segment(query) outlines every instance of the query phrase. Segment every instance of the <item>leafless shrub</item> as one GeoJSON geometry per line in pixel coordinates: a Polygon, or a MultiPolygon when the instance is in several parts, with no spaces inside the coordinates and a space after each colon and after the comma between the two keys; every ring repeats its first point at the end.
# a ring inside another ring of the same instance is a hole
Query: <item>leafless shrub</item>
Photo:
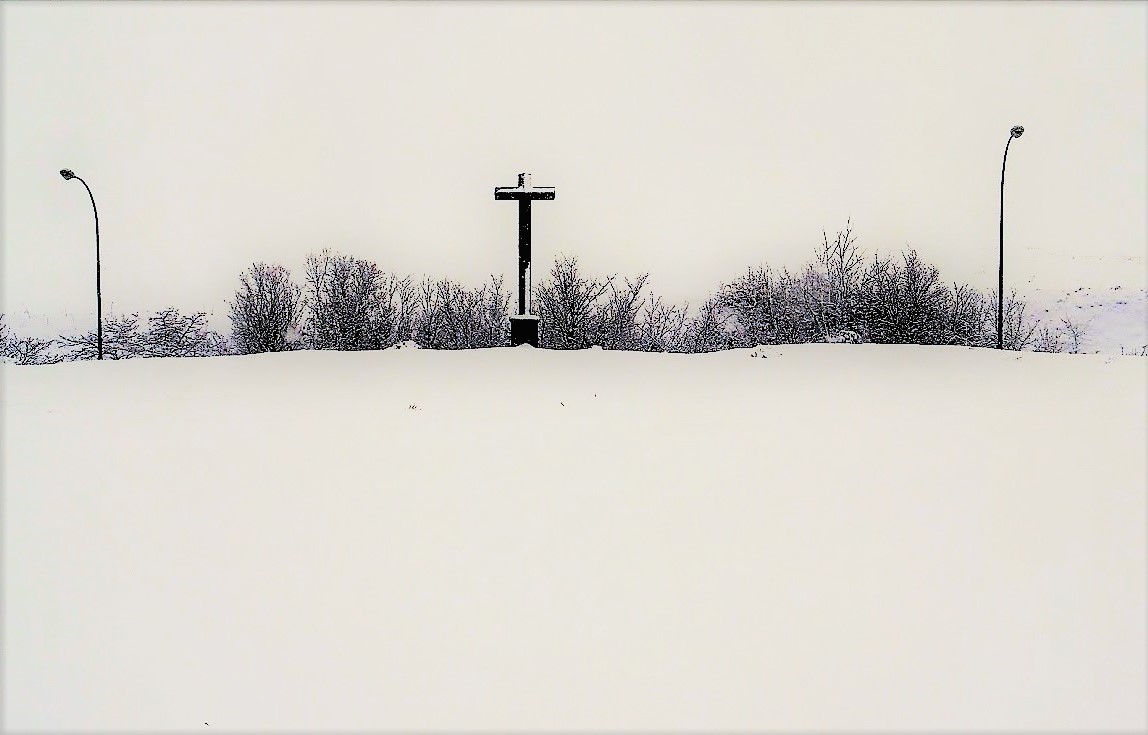
{"type": "Polygon", "coordinates": [[[688,309],[666,303],[662,297],[647,293],[649,273],[620,279],[616,275],[601,279],[585,277],[580,272],[576,258],[561,257],[556,261],[547,279],[535,291],[541,327],[540,346],[555,349],[580,349],[596,345],[605,349],[656,352],[687,352],[691,325],[687,315],[688,309]]]}
{"type": "Polygon", "coordinates": [[[59,363],[63,358],[52,351],[57,341],[28,337],[19,337],[12,332],[6,323],[5,315],[0,314],[0,357],[19,365],[36,365],[59,363]]]}
{"type": "Polygon", "coordinates": [[[693,353],[711,352],[727,349],[737,346],[735,329],[731,327],[732,315],[722,304],[719,297],[711,297],[704,302],[695,316],[688,321],[678,351],[693,353]]]}
{"type": "Polygon", "coordinates": [[[145,357],[206,357],[230,354],[231,350],[226,338],[207,327],[206,312],[196,312],[189,314],[182,314],[178,309],[169,307],[161,310],[148,317],[148,330],[137,341],[140,347],[141,355],[145,357]]]}
{"type": "MultiPolygon", "coordinates": [[[[144,356],[144,347],[139,325],[140,318],[138,313],[111,317],[103,321],[103,359],[112,360],[130,359],[144,356]]],[[[65,352],[64,358],[69,361],[84,360],[93,360],[99,358],[99,348],[98,331],[94,329],[80,335],[72,336],[61,336],[59,341],[65,352]]]]}
{"type": "Polygon", "coordinates": [[[1033,348],[1037,352],[1060,353],[1065,351],[1064,336],[1061,331],[1046,324],[1041,326],[1037,333],[1033,348]]]}
{"type": "Polygon", "coordinates": [[[990,306],[986,298],[966,285],[960,285],[954,282],[947,320],[948,344],[968,346],[988,347],[993,343],[987,327],[991,314],[990,306]]]}
{"type": "Polygon", "coordinates": [[[293,283],[287,270],[281,266],[256,263],[240,276],[240,288],[229,303],[232,326],[232,341],[240,354],[284,351],[303,348],[301,323],[303,318],[302,292],[298,285],[293,283]]]}
{"type": "MultiPolygon", "coordinates": [[[[752,269],[720,289],[714,300],[715,313],[727,316],[733,347],[832,340],[841,334],[855,333],[862,342],[958,345],[990,347],[996,344],[995,295],[985,296],[966,285],[944,286],[937,269],[923,261],[914,249],[895,259],[875,255],[866,265],[849,222],[831,241],[826,232],[813,261],[795,275],[786,270],[777,274],[766,267],[752,269]]],[[[1006,308],[1005,343],[1011,349],[1031,349],[1037,344],[1039,324],[1025,315],[1025,305],[1013,293],[1006,308]]],[[[1079,332],[1065,329],[1065,350],[1073,343],[1079,349],[1079,332]]],[[[1054,345],[1058,329],[1049,328],[1046,345],[1054,345]]]]}
{"type": "Polygon", "coordinates": [[[681,352],[686,332],[688,307],[682,308],[664,303],[661,297],[650,295],[645,305],[638,325],[637,344],[636,349],[648,352],[681,352]]]}
{"type": "Polygon", "coordinates": [[[1039,352],[1079,354],[1085,329],[1068,319],[1061,319],[1059,324],[1053,326],[1041,322],[1032,343],[1033,350],[1039,352]]]}
{"type": "Polygon", "coordinates": [[[933,344],[954,344],[958,342],[956,331],[968,331],[966,327],[953,323],[957,296],[941,284],[937,268],[924,263],[914,249],[902,255],[902,263],[875,258],[861,280],[860,296],[855,319],[865,327],[870,341],[882,343],[933,344]]]}
{"type": "MultiPolygon", "coordinates": [[[[142,328],[139,313],[106,319],[104,323],[103,348],[104,359],[114,360],[159,357],[206,357],[230,354],[232,350],[225,337],[207,327],[205,312],[185,314],[170,306],[155,313],[147,318],[147,326],[142,328]]],[[[78,336],[64,336],[59,339],[69,360],[85,360],[98,358],[97,331],[92,330],[78,336]]]]}
{"type": "Polygon", "coordinates": [[[648,279],[648,274],[644,274],[633,280],[624,278],[625,288],[620,288],[615,279],[608,279],[609,294],[598,307],[593,321],[596,327],[596,333],[592,339],[593,343],[597,344],[606,349],[617,350],[640,350],[642,343],[642,326],[641,312],[644,306],[642,291],[648,279]]]}
{"type": "Polygon", "coordinates": [[[600,321],[600,300],[612,284],[612,278],[601,280],[583,277],[579,271],[576,258],[561,257],[554,265],[548,279],[536,288],[535,292],[540,320],[539,345],[544,348],[557,349],[582,349],[590,347],[601,334],[600,321]]]}
{"type": "MultiPolygon", "coordinates": [[[[1005,301],[1003,312],[1003,346],[1005,350],[1020,351],[1034,347],[1037,342],[1038,331],[1042,325],[1039,321],[1027,314],[1027,304],[1018,298],[1014,289],[1005,301]]],[[[994,347],[997,343],[997,329],[996,320],[999,308],[997,292],[992,291],[988,300],[991,306],[986,311],[986,316],[989,323],[986,332],[991,335],[991,342],[994,347]]]]}
{"type": "Polygon", "coordinates": [[[507,346],[510,342],[508,317],[511,293],[503,287],[503,279],[492,277],[491,282],[478,289],[469,289],[445,278],[437,281],[425,280],[418,288],[418,313],[414,330],[414,339],[420,347],[438,349],[464,349],[507,346]]]}
{"type": "Polygon", "coordinates": [[[781,340],[782,325],[788,322],[784,312],[787,302],[783,297],[772,273],[768,268],[750,268],[744,275],[721,288],[714,299],[729,315],[730,321],[740,343],[744,346],[763,344],[778,344],[781,340]]]}
{"type": "Polygon", "coordinates": [[[1080,354],[1086,333],[1086,328],[1067,318],[1061,319],[1061,325],[1066,335],[1067,351],[1071,354],[1080,354]]]}
{"type": "Polygon", "coordinates": [[[334,255],[327,249],[308,258],[306,268],[307,291],[305,305],[309,318],[303,331],[307,345],[315,349],[360,350],[384,349],[410,337],[413,328],[416,309],[416,294],[410,279],[383,273],[374,263],[348,256],[334,255]]]}
{"type": "Polygon", "coordinates": [[[810,313],[815,325],[822,334],[839,333],[851,326],[856,316],[860,276],[862,272],[863,258],[852,231],[851,220],[847,220],[845,228],[837,233],[833,242],[829,242],[827,231],[823,231],[823,243],[816,255],[816,263],[808,268],[803,279],[801,292],[806,310],[810,313]]]}

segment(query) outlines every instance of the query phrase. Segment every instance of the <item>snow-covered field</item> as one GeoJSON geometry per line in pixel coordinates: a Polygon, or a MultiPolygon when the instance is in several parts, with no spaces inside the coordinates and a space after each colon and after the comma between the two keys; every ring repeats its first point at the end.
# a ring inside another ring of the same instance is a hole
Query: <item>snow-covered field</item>
{"type": "Polygon", "coordinates": [[[1068,292],[1034,288],[1022,297],[1028,306],[1026,313],[1055,328],[1063,318],[1084,329],[1080,347],[1080,352],[1107,354],[1144,354],[1148,349],[1148,290],[1116,286],[1106,288],[1080,287],[1068,292]]]}
{"type": "Polygon", "coordinates": [[[444,729],[1064,730],[1142,729],[1148,726],[1146,635],[1148,560],[1148,358],[870,345],[806,345],[690,355],[497,349],[457,352],[314,353],[0,367],[4,404],[4,724],[13,729],[279,730],[444,729]]]}

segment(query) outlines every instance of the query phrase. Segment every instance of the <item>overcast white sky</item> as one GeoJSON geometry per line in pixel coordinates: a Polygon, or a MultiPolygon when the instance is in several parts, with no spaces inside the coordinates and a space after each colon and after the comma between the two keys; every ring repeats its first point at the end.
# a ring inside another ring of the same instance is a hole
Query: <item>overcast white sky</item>
{"type": "Polygon", "coordinates": [[[1148,5],[1141,3],[424,2],[5,3],[3,7],[3,310],[94,313],[92,216],[82,184],[60,180],[57,170],[70,167],[91,184],[100,210],[104,300],[118,312],[174,306],[223,312],[241,271],[257,259],[284,264],[301,280],[304,257],[324,247],[370,259],[399,274],[446,276],[477,286],[489,273],[514,274],[517,208],[493,199],[493,187],[514,184],[519,171],[531,171],[536,185],[557,187],[557,200],[535,205],[535,260],[540,271],[560,252],[578,256],[592,274],[650,272],[653,289],[674,300],[695,302],[749,265],[800,266],[821,238],[851,217],[862,247],[888,252],[914,246],[949,279],[995,287],[1001,154],[1012,124],[1027,128],[1010,150],[1006,196],[1006,277],[1012,287],[1145,285],[1148,111],[1148,5]]]}

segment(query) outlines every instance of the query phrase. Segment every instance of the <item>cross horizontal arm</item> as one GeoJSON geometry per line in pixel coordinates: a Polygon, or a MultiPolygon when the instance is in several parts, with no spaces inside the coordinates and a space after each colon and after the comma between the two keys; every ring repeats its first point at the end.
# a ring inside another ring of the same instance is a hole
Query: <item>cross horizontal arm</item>
{"type": "Polygon", "coordinates": [[[495,189],[494,195],[496,200],[554,200],[556,188],[552,187],[538,187],[530,189],[524,189],[516,187],[499,187],[495,189]]]}

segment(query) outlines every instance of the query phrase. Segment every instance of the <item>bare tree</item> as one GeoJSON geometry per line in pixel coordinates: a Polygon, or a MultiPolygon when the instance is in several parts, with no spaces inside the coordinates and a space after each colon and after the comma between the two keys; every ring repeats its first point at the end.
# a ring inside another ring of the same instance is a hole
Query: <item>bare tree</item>
{"type": "Polygon", "coordinates": [[[484,331],[484,346],[510,346],[510,331],[508,318],[513,294],[511,290],[504,287],[504,280],[502,276],[495,277],[491,275],[491,281],[482,301],[484,310],[482,324],[484,331]]]}
{"type": "Polygon", "coordinates": [[[680,346],[679,351],[693,353],[713,352],[737,346],[735,331],[729,327],[732,316],[717,297],[711,297],[705,301],[695,316],[687,323],[680,346]]]}
{"type": "MultiPolygon", "coordinates": [[[[144,356],[143,336],[140,331],[139,324],[140,318],[138,312],[105,319],[103,331],[103,359],[117,360],[137,358],[144,356]]],[[[65,351],[65,359],[70,361],[96,359],[98,355],[98,334],[96,329],[76,336],[61,336],[59,342],[65,351]]]]}
{"type": "Polygon", "coordinates": [[[303,346],[301,324],[303,314],[301,289],[293,283],[287,270],[281,266],[255,263],[240,278],[240,288],[229,303],[232,326],[232,339],[239,352],[244,354],[293,350],[303,346]]]}
{"type": "Polygon", "coordinates": [[[988,332],[988,325],[994,313],[986,298],[966,285],[960,285],[954,282],[951,291],[952,297],[947,315],[947,344],[983,347],[991,347],[995,345],[995,340],[988,332]]]}
{"type": "Polygon", "coordinates": [[[600,300],[612,284],[612,278],[601,280],[586,278],[580,274],[576,258],[561,257],[553,266],[549,279],[536,289],[536,301],[541,319],[540,347],[555,349],[582,349],[592,346],[600,333],[599,315],[600,300]]]}
{"type": "Polygon", "coordinates": [[[637,350],[651,352],[673,352],[681,350],[685,336],[688,306],[681,308],[663,303],[662,298],[651,295],[644,309],[643,314],[638,326],[637,350]]]}
{"type": "Polygon", "coordinates": [[[613,279],[607,281],[611,293],[597,309],[597,313],[592,321],[597,326],[597,333],[591,340],[606,349],[621,350],[640,350],[641,340],[641,323],[639,315],[643,307],[642,292],[648,279],[648,274],[642,274],[633,280],[625,278],[625,287],[620,289],[613,279]]]}
{"type": "Polygon", "coordinates": [[[59,363],[63,358],[53,353],[52,349],[56,344],[56,340],[47,340],[30,337],[18,337],[9,328],[5,321],[5,315],[0,314],[0,357],[21,365],[36,365],[59,363]]]}
{"type": "Polygon", "coordinates": [[[148,317],[148,330],[139,340],[142,357],[204,357],[224,355],[230,352],[226,339],[218,333],[208,328],[205,312],[196,312],[189,314],[183,314],[176,308],[168,307],[148,317]]]}
{"type": "Polygon", "coordinates": [[[503,279],[492,277],[490,283],[476,289],[470,289],[447,279],[434,280],[426,279],[419,286],[419,310],[413,338],[420,346],[437,349],[468,349],[509,345],[509,306],[512,295],[503,285],[503,279]]]}
{"type": "Polygon", "coordinates": [[[716,298],[723,312],[729,315],[729,326],[733,334],[733,345],[744,347],[765,344],[787,344],[819,340],[827,330],[826,298],[821,294],[826,285],[825,278],[810,267],[798,278],[786,269],[777,274],[767,267],[749,268],[744,275],[722,287],[716,298]]]}
{"type": "Polygon", "coordinates": [[[1069,319],[1065,318],[1060,321],[1066,335],[1067,347],[1067,351],[1071,354],[1078,354],[1081,352],[1084,339],[1086,335],[1086,328],[1069,319]]]}
{"type": "Polygon", "coordinates": [[[305,330],[308,345],[318,349],[357,350],[383,349],[410,337],[415,316],[415,293],[410,278],[400,279],[393,275],[384,273],[374,263],[348,256],[332,255],[329,250],[323,250],[319,256],[309,256],[307,263],[307,291],[306,306],[309,316],[305,330]]]}
{"type": "Polygon", "coordinates": [[[858,307],[859,321],[863,321],[874,342],[920,344],[950,344],[952,340],[949,327],[955,299],[941,283],[938,270],[922,261],[914,249],[902,255],[902,263],[875,260],[863,279],[862,302],[858,307]]]}
{"type": "Polygon", "coordinates": [[[807,279],[809,283],[816,285],[816,289],[807,295],[811,305],[816,305],[816,320],[824,334],[837,333],[852,326],[855,318],[856,300],[863,260],[862,255],[852,231],[851,220],[847,220],[845,228],[837,233],[834,241],[830,242],[824,230],[822,247],[816,258],[816,267],[810,270],[817,276],[807,279]]]}
{"type": "Polygon", "coordinates": [[[1069,319],[1061,319],[1059,324],[1053,326],[1039,322],[1039,328],[1032,343],[1034,351],[1041,352],[1079,354],[1085,329],[1069,319]]]}
{"type": "MultiPolygon", "coordinates": [[[[1030,318],[1026,313],[1027,306],[1025,302],[1017,298],[1017,294],[1014,289],[1005,301],[1003,342],[1006,350],[1020,351],[1033,346],[1037,340],[1036,336],[1041,324],[1038,320],[1030,318]]],[[[995,319],[991,319],[996,313],[989,314],[992,323],[990,330],[995,341],[995,319]]],[[[997,303],[997,296],[994,290],[990,295],[991,303],[997,303]]]]}

